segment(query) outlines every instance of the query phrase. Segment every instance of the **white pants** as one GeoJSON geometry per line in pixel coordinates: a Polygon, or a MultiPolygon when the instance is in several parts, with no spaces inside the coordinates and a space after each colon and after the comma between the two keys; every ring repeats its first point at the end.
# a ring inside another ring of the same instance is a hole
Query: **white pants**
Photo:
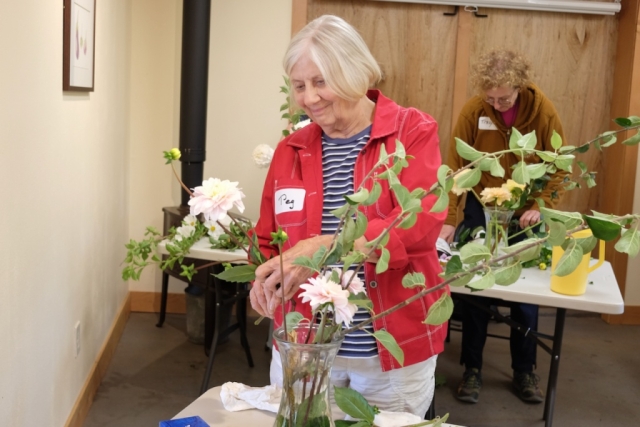
{"type": "MultiPolygon", "coordinates": [[[[383,372],[380,365],[379,357],[354,359],[350,358],[336,357],[332,370],[331,381],[331,402],[335,403],[333,397],[333,387],[349,387],[363,395],[370,405],[375,405],[382,410],[412,413],[420,417],[424,417],[433,399],[435,388],[435,380],[434,376],[437,359],[436,355],[423,362],[406,367],[383,372]]],[[[271,383],[282,387],[282,364],[279,352],[273,347],[270,374],[271,383]]],[[[338,419],[343,417],[334,410],[334,416],[338,419]]]]}

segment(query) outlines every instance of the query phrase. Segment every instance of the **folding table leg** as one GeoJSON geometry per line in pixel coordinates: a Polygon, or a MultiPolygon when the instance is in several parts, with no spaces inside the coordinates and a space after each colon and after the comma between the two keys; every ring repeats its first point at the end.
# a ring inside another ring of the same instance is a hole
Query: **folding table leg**
{"type": "Polygon", "coordinates": [[[236,292],[236,318],[239,326],[241,337],[241,342],[246,354],[249,366],[254,368],[254,363],[252,357],[246,333],[247,323],[247,294],[244,288],[245,284],[237,285],[236,292]]]}
{"type": "MultiPolygon", "coordinates": [[[[221,320],[222,306],[223,296],[219,285],[216,279],[211,276],[215,289],[215,296],[216,300],[215,307],[215,326],[211,343],[206,371],[201,385],[200,394],[202,394],[208,390],[208,386],[212,370],[213,363],[215,355],[215,351],[218,343],[221,320]]],[[[207,280],[209,283],[210,279],[207,280]]]]}
{"type": "Polygon", "coordinates": [[[562,308],[557,308],[556,313],[556,318],[553,342],[553,346],[551,354],[551,359],[550,370],[547,388],[547,393],[545,401],[545,405],[543,418],[545,421],[545,427],[552,427],[553,415],[555,403],[556,388],[558,376],[559,366],[563,336],[564,327],[566,315],[566,309],[562,308]]]}
{"type": "Polygon", "coordinates": [[[166,313],[167,299],[168,290],[169,274],[163,271],[162,282],[161,304],[160,309],[159,320],[155,327],[162,327],[165,320],[166,313]]]}

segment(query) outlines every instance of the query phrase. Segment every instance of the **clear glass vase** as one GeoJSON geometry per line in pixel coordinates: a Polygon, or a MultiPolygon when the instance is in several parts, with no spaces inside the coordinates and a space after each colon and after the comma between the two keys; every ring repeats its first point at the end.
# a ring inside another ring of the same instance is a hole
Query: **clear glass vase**
{"type": "Polygon", "coordinates": [[[339,348],[342,343],[342,338],[326,344],[311,344],[318,330],[319,325],[308,325],[298,325],[292,330],[288,330],[289,336],[289,341],[284,341],[284,331],[281,327],[275,331],[273,335],[277,343],[282,362],[283,372],[283,392],[274,427],[295,427],[299,426],[326,427],[335,427],[332,417],[329,395],[329,385],[333,363],[339,348]]]}
{"type": "Polygon", "coordinates": [[[500,252],[500,248],[508,246],[508,234],[509,224],[515,211],[495,206],[483,207],[486,222],[485,243],[494,257],[501,255],[500,252]]]}

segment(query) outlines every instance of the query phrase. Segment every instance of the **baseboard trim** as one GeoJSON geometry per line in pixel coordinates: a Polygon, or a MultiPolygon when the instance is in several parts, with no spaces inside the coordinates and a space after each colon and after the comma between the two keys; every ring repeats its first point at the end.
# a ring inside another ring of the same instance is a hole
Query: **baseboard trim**
{"type": "Polygon", "coordinates": [[[623,314],[617,315],[603,314],[602,319],[606,322],[613,325],[640,325],[640,306],[625,306],[623,314]]]}
{"type": "Polygon", "coordinates": [[[130,311],[131,296],[129,293],[120,307],[113,324],[87,378],[83,387],[65,424],[65,427],[82,427],[87,416],[98,388],[107,370],[129,317],[130,311]]]}
{"type": "MultiPolygon", "coordinates": [[[[161,292],[149,292],[131,291],[131,312],[151,312],[156,313],[160,312],[161,292]]],[[[167,298],[167,313],[173,313],[182,314],[186,313],[186,303],[184,293],[168,293],[167,298]]]]}

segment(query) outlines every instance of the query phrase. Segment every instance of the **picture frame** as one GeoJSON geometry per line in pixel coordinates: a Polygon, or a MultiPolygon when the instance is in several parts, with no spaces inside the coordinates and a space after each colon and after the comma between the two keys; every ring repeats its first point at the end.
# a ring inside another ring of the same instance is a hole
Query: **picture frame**
{"type": "Polygon", "coordinates": [[[63,91],[85,91],[90,92],[94,91],[95,39],[95,16],[96,0],[64,0],[63,39],[63,91]]]}

